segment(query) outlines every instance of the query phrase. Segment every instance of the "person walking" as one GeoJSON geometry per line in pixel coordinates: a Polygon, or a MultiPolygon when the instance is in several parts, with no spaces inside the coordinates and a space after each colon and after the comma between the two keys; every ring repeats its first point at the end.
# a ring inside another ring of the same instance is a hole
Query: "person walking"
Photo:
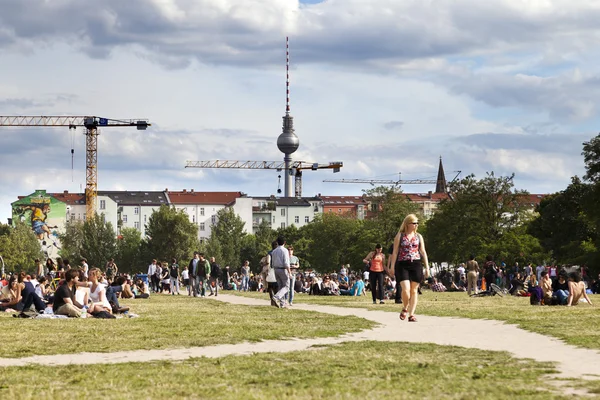
{"type": "Polygon", "coordinates": [[[220,277],[221,273],[221,269],[219,265],[216,261],[215,256],[210,258],[211,267],[210,274],[209,287],[211,292],[209,296],[215,295],[215,297],[218,296],[219,282],[220,277]],[[213,284],[214,286],[214,292],[213,289],[213,284]]]}
{"type": "Polygon", "coordinates": [[[466,264],[467,274],[467,290],[469,297],[472,293],[477,294],[478,292],[477,283],[479,271],[479,263],[475,260],[475,256],[472,254],[466,264]]]}
{"type": "Polygon", "coordinates": [[[171,286],[170,289],[172,295],[176,295],[174,294],[180,295],[180,288],[179,281],[180,275],[179,270],[179,266],[177,263],[175,258],[172,258],[171,262],[170,271],[171,286]]]}
{"type": "Polygon", "coordinates": [[[211,270],[211,266],[209,261],[205,257],[204,253],[199,253],[198,269],[197,274],[197,281],[203,285],[200,291],[200,297],[206,297],[206,287],[208,284],[208,279],[210,276],[211,270]]]}
{"type": "Polygon", "coordinates": [[[285,239],[282,237],[278,237],[277,240],[278,247],[273,250],[271,257],[277,283],[278,291],[273,297],[276,306],[280,308],[287,308],[286,300],[289,289],[289,278],[291,273],[290,268],[289,252],[285,247],[285,239]]]}
{"type": "Polygon", "coordinates": [[[369,264],[369,272],[370,282],[373,304],[377,304],[377,298],[379,298],[379,303],[384,305],[384,288],[383,290],[384,273],[387,269],[385,266],[385,256],[383,253],[381,244],[376,244],[375,250],[370,252],[363,260],[364,263],[369,264]]]}
{"type": "Polygon", "coordinates": [[[267,268],[265,280],[267,283],[267,289],[271,301],[271,305],[277,307],[277,302],[274,300],[274,296],[277,291],[277,280],[275,275],[275,271],[272,264],[272,253],[278,246],[277,241],[273,241],[271,245],[272,249],[267,253],[265,263],[266,261],[267,268]]]}
{"type": "Polygon", "coordinates": [[[197,278],[199,261],[199,253],[194,251],[194,257],[190,261],[188,266],[189,274],[189,287],[192,290],[188,290],[188,295],[196,297],[198,296],[198,282],[197,278]]]}
{"type": "Polygon", "coordinates": [[[148,271],[147,274],[149,279],[150,279],[152,291],[156,293],[158,292],[158,280],[156,276],[157,263],[157,259],[153,259],[151,263],[148,267],[148,271]]]}
{"type": "Polygon", "coordinates": [[[295,289],[296,276],[299,266],[299,261],[298,257],[294,255],[294,250],[293,246],[289,246],[288,249],[290,260],[290,272],[291,270],[290,279],[290,284],[288,296],[288,303],[291,307],[293,304],[295,289]]]}
{"type": "Polygon", "coordinates": [[[418,291],[420,283],[423,278],[423,265],[425,268],[426,278],[429,278],[430,272],[428,260],[423,237],[417,231],[419,223],[415,214],[409,214],[404,219],[394,240],[394,251],[392,257],[395,262],[395,269],[400,269],[400,283],[402,290],[402,297],[404,308],[400,314],[400,319],[403,320],[408,316],[408,322],[418,322],[415,314],[418,298],[418,291]]]}
{"type": "Polygon", "coordinates": [[[250,269],[248,260],[246,260],[241,268],[241,274],[242,278],[241,283],[241,289],[239,290],[247,292],[249,288],[250,269]]]}

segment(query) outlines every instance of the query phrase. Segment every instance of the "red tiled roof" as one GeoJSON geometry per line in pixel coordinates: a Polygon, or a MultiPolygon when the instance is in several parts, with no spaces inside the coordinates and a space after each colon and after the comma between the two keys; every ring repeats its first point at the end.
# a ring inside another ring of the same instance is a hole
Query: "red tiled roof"
{"type": "Polygon", "coordinates": [[[50,193],[48,194],[58,200],[70,205],[85,205],[85,194],[77,193],[72,193],[64,192],[62,193],[50,193]]]}
{"type": "Polygon", "coordinates": [[[366,204],[369,202],[361,196],[319,196],[325,206],[346,206],[362,204],[366,204]]]}
{"type": "Polygon", "coordinates": [[[234,203],[236,199],[243,196],[241,192],[206,192],[184,191],[169,191],[167,192],[170,202],[173,204],[209,204],[230,205],[234,203]]]}
{"type": "Polygon", "coordinates": [[[519,200],[526,204],[530,204],[535,206],[540,204],[541,200],[545,197],[549,195],[547,194],[530,194],[526,195],[523,195],[519,196],[519,200]]]}
{"type": "Polygon", "coordinates": [[[403,193],[407,198],[409,200],[413,202],[419,202],[426,201],[439,202],[445,199],[448,199],[449,197],[447,193],[434,193],[403,193]]]}

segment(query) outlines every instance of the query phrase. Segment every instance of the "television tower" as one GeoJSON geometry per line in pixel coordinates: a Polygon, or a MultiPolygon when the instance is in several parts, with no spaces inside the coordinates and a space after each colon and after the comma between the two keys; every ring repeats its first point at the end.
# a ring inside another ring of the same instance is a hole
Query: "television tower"
{"type": "Polygon", "coordinates": [[[299,140],[295,133],[293,125],[293,118],[290,114],[290,93],[289,86],[290,82],[289,75],[289,38],[286,36],[286,109],[285,116],[283,116],[283,126],[281,135],[278,136],[277,143],[278,148],[284,155],[284,197],[293,197],[294,193],[292,176],[294,173],[292,166],[292,154],[299,148],[299,140]]]}

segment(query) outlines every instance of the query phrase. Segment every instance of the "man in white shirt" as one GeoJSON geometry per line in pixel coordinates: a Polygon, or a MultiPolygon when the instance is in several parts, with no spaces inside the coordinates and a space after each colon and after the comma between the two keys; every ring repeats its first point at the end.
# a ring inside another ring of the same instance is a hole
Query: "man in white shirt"
{"type": "Polygon", "coordinates": [[[277,240],[278,247],[271,253],[272,265],[275,271],[275,274],[279,291],[272,297],[275,301],[273,305],[282,308],[287,308],[286,301],[289,290],[290,278],[291,273],[289,252],[285,247],[285,239],[282,237],[278,237],[277,240]]]}
{"type": "Polygon", "coordinates": [[[88,277],[88,273],[89,267],[85,258],[82,258],[80,262],[81,262],[83,273],[83,274],[87,279],[88,277]]]}
{"type": "Polygon", "coordinates": [[[541,265],[538,265],[536,268],[537,281],[540,282],[541,280],[541,273],[546,270],[545,266],[541,265]]]}
{"type": "Polygon", "coordinates": [[[158,287],[157,287],[155,275],[157,266],[157,260],[153,259],[151,264],[149,265],[147,274],[150,281],[151,285],[150,285],[153,292],[157,292],[158,287]]]}

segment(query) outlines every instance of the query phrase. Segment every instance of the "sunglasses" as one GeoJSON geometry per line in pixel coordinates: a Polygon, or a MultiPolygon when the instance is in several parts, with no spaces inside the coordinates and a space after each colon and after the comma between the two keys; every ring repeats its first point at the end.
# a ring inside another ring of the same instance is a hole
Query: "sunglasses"
{"type": "Polygon", "coordinates": [[[419,225],[419,222],[412,222],[409,224],[414,225],[419,225]]]}

